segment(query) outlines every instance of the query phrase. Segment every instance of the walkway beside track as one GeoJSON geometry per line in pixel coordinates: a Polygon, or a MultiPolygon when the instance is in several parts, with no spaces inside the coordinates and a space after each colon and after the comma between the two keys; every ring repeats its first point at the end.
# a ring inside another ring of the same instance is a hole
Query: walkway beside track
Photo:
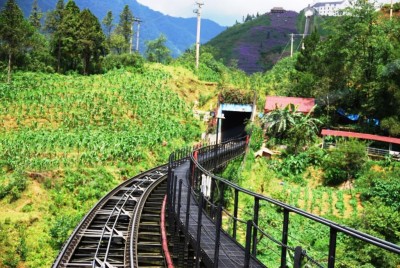
{"type": "MultiPolygon", "coordinates": [[[[190,241],[192,245],[195,245],[197,240],[198,227],[197,220],[198,222],[199,207],[192,193],[188,197],[189,175],[190,162],[185,162],[174,169],[174,175],[177,180],[175,185],[179,185],[179,181],[182,181],[182,192],[181,194],[180,223],[181,228],[185,228],[187,210],[187,199],[190,198],[188,232],[190,236],[190,241]]],[[[224,232],[221,232],[220,237],[220,245],[218,261],[218,267],[225,267],[229,268],[238,267],[245,267],[244,261],[245,259],[245,249],[224,232]]],[[[215,222],[210,219],[204,212],[202,212],[200,244],[202,262],[208,267],[213,267],[214,259],[214,248],[216,236],[216,229],[215,222]]],[[[257,260],[251,257],[250,262],[250,267],[266,267],[257,260]]],[[[178,214],[178,204],[176,204],[175,209],[178,214]]],[[[175,200],[178,200],[177,195],[175,200]]]]}

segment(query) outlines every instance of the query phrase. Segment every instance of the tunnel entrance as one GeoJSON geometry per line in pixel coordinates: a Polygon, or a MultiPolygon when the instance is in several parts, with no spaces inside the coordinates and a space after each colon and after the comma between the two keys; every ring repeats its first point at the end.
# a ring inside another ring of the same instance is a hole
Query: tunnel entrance
{"type": "Polygon", "coordinates": [[[227,140],[235,137],[242,136],[246,135],[245,127],[247,122],[251,119],[251,112],[245,112],[227,111],[223,111],[223,112],[225,119],[222,119],[221,124],[221,136],[222,140],[227,140]]]}
{"type": "Polygon", "coordinates": [[[233,104],[227,104],[225,103],[220,105],[219,110],[219,125],[220,141],[222,141],[237,137],[246,135],[245,127],[248,121],[252,120],[253,110],[253,105],[233,104]]]}

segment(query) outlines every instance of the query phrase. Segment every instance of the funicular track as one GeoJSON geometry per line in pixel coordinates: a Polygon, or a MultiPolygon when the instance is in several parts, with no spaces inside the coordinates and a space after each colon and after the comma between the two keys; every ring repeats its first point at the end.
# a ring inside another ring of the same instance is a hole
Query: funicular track
{"type": "Polygon", "coordinates": [[[146,200],[155,188],[160,188],[162,192],[162,182],[167,178],[167,165],[162,165],[138,175],[126,181],[117,187],[100,200],[82,220],[63,247],[53,265],[53,267],[137,267],[136,244],[142,210],[145,208],[146,200]]]}
{"type": "Polygon", "coordinates": [[[160,166],[134,177],[120,185],[103,198],[84,218],[66,243],[52,267],[167,267],[162,249],[165,239],[161,244],[160,233],[160,216],[162,201],[165,197],[168,208],[164,210],[167,216],[169,238],[167,244],[171,251],[174,264],[178,267],[266,267],[258,259],[258,248],[264,236],[280,247],[280,267],[287,267],[290,258],[294,268],[301,267],[305,262],[312,267],[336,267],[335,262],[341,263],[336,254],[337,235],[344,235],[364,242],[400,256],[399,246],[295,208],[276,200],[249,191],[211,173],[226,165],[229,161],[245,153],[248,143],[247,137],[198,148],[188,148],[172,153],[168,165],[160,166]],[[289,235],[290,227],[289,215],[312,221],[324,228],[328,229],[329,242],[325,256],[316,259],[295,240],[289,235]],[[274,237],[265,230],[260,228],[258,223],[263,205],[267,203],[278,208],[282,215],[281,238],[274,237]],[[239,195],[254,199],[251,218],[241,219],[238,211],[244,211],[239,206],[239,195]],[[226,190],[234,192],[233,207],[230,212],[224,204],[224,194],[226,190]],[[245,243],[237,241],[239,230],[244,230],[241,235],[245,235],[245,243]],[[227,230],[221,223],[225,219],[227,230]]]}

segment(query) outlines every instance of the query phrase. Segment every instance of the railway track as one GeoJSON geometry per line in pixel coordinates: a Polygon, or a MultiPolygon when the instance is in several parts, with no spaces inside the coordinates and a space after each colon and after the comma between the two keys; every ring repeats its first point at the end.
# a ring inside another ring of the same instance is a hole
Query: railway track
{"type": "Polygon", "coordinates": [[[64,245],[52,267],[138,267],[138,259],[145,262],[150,266],[160,266],[160,256],[151,258],[156,255],[137,250],[137,242],[142,243],[141,249],[150,249],[154,251],[157,233],[154,221],[158,221],[155,214],[159,214],[162,201],[158,198],[166,193],[165,184],[168,166],[166,164],[140,174],[126,181],[117,187],[99,201],[83,219],[73,232],[68,240],[64,245]],[[147,241],[142,239],[151,239],[151,243],[147,241]],[[155,204],[159,201],[159,205],[155,204]]]}

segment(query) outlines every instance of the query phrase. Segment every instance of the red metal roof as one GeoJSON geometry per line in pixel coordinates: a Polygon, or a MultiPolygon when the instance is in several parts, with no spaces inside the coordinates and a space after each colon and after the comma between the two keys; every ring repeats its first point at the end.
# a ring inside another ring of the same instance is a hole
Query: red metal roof
{"type": "Polygon", "coordinates": [[[346,137],[350,137],[368,140],[378,141],[396,144],[400,144],[400,139],[391,137],[381,136],[369,134],[352,132],[344,131],[340,131],[323,129],[321,133],[321,135],[326,136],[335,136],[346,137]]]}
{"type": "Polygon", "coordinates": [[[315,99],[313,98],[301,98],[291,97],[271,96],[267,96],[265,105],[264,110],[265,114],[276,109],[276,107],[280,108],[284,108],[290,104],[294,104],[297,108],[297,111],[304,113],[307,113],[311,111],[315,104],[315,99]]]}

